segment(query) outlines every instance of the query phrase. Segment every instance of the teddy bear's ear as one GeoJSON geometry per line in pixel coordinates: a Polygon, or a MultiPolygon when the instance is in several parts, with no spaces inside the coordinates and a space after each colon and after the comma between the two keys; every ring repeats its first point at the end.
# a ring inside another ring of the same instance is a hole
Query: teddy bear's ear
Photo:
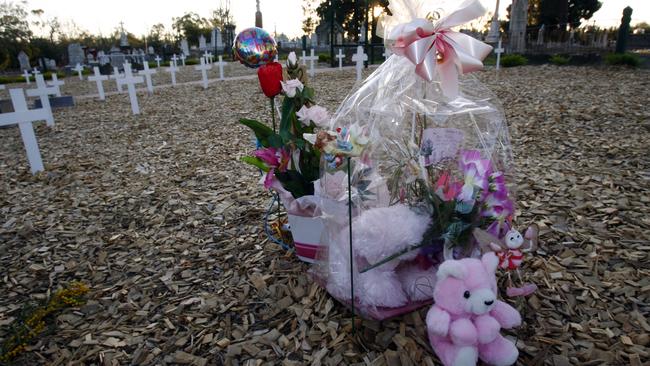
{"type": "Polygon", "coordinates": [[[497,256],[494,252],[488,252],[483,255],[481,261],[486,270],[490,273],[495,273],[498,265],[499,264],[499,260],[497,256]]]}
{"type": "Polygon", "coordinates": [[[463,279],[466,273],[465,268],[459,261],[455,260],[447,260],[440,265],[436,274],[438,281],[441,281],[450,276],[459,279],[463,279]]]}

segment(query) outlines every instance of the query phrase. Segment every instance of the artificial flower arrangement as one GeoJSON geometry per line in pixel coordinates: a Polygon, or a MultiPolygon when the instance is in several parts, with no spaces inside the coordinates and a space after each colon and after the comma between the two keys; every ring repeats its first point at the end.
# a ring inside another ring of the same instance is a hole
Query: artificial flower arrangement
{"type": "MultiPolygon", "coordinates": [[[[483,14],[484,10],[477,0],[466,0],[454,9],[435,9],[436,20],[424,0],[391,0],[389,6],[392,16],[383,19],[384,38],[395,54],[388,59],[354,92],[347,97],[331,119],[332,130],[304,136],[322,152],[321,166],[320,197],[341,205],[321,205],[325,226],[323,241],[328,244],[314,273],[330,294],[368,317],[380,320],[408,312],[431,302],[438,277],[438,268],[444,261],[478,257],[487,252],[496,252],[500,268],[514,269],[534,246],[536,231],[530,229],[523,236],[513,228],[515,196],[510,184],[513,168],[508,127],[498,100],[488,89],[474,78],[462,76],[482,68],[482,61],[491,51],[491,47],[452,29],[483,14]]],[[[523,287],[511,294],[524,295],[534,290],[534,286],[523,287]]]]}
{"type": "Polygon", "coordinates": [[[322,226],[319,217],[318,200],[315,195],[319,177],[321,153],[303,138],[303,134],[313,134],[317,128],[325,126],[330,121],[330,116],[326,109],[316,104],[314,97],[314,89],[308,85],[304,68],[299,65],[294,52],[289,55],[284,72],[280,63],[270,62],[257,69],[262,91],[271,101],[273,120],[273,128],[258,121],[246,119],[239,120],[255,133],[259,146],[250,156],[243,157],[243,161],[260,169],[264,174],[264,187],[276,191],[288,213],[295,247],[299,258],[308,261],[313,261],[320,245],[320,233],[322,226]],[[274,100],[280,93],[284,96],[280,109],[280,124],[276,127],[274,100]]]}

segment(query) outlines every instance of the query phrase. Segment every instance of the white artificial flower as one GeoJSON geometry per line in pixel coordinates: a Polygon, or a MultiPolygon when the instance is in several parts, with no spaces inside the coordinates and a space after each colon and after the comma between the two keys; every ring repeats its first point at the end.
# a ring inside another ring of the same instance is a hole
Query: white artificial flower
{"type": "Polygon", "coordinates": [[[312,121],[316,126],[324,128],[330,119],[329,114],[325,108],[317,105],[313,106],[310,108],[304,105],[296,114],[298,118],[305,126],[309,126],[312,121]]]}
{"type": "Polygon", "coordinates": [[[295,97],[296,93],[296,89],[302,91],[304,86],[299,80],[295,79],[293,79],[286,81],[287,82],[282,81],[282,88],[286,95],[286,96],[291,98],[295,97]]]}
{"type": "Polygon", "coordinates": [[[297,57],[295,53],[295,52],[291,51],[287,59],[287,66],[290,67],[295,66],[297,63],[297,57]]]}

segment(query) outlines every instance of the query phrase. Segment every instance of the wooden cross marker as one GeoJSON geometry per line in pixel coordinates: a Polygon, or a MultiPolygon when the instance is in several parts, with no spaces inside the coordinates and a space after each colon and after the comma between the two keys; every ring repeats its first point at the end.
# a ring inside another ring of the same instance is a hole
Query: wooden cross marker
{"type": "Polygon", "coordinates": [[[212,69],[212,65],[207,64],[204,58],[200,58],[200,65],[198,65],[194,67],[196,71],[201,71],[202,76],[202,80],[204,89],[208,89],[208,80],[207,71],[211,69],[212,69]]]}
{"type": "Polygon", "coordinates": [[[345,56],[342,51],[342,49],[339,49],[338,51],[338,55],[336,56],[337,60],[338,58],[339,70],[342,70],[343,60],[345,57],[345,56]]]}
{"type": "Polygon", "coordinates": [[[5,126],[17,124],[19,128],[30,166],[30,169],[33,174],[44,170],[41,156],[32,123],[37,121],[46,120],[52,114],[43,108],[31,110],[27,109],[27,102],[24,93],[22,89],[10,89],[10,94],[13,106],[14,112],[0,114],[0,126],[5,126]]]}
{"type": "Polygon", "coordinates": [[[309,61],[310,63],[310,67],[309,71],[310,77],[312,77],[313,78],[315,74],[315,61],[319,60],[318,59],[318,56],[315,56],[315,50],[311,48],[310,55],[311,56],[305,57],[305,61],[309,61]]]}
{"type": "Polygon", "coordinates": [[[502,42],[501,37],[498,42],[498,46],[497,47],[494,51],[497,56],[496,65],[496,70],[498,71],[500,68],[500,64],[501,54],[505,52],[504,48],[502,46],[502,42]]]}
{"type": "Polygon", "coordinates": [[[118,92],[121,93],[123,92],[122,85],[121,83],[120,85],[119,79],[121,79],[125,76],[124,75],[120,73],[118,67],[113,67],[113,69],[114,73],[111,75],[109,75],[109,79],[115,80],[116,82],[118,92]]]}
{"type": "Polygon", "coordinates": [[[79,80],[83,80],[83,78],[82,73],[84,69],[83,66],[78,63],[77,63],[75,68],[71,69],[78,73],[79,80]]]}
{"type": "Polygon", "coordinates": [[[306,66],[306,51],[304,50],[302,51],[301,64],[304,66],[306,66]]]}
{"type": "Polygon", "coordinates": [[[182,62],[182,66],[186,66],[185,61],[187,57],[186,58],[185,54],[181,54],[180,58],[182,62]]]}
{"type": "Polygon", "coordinates": [[[150,69],[148,63],[144,62],[146,63],[143,64],[144,70],[142,70],[138,71],[138,75],[143,75],[145,79],[147,88],[149,94],[153,94],[154,89],[153,88],[153,84],[151,75],[156,74],[158,70],[154,69],[150,69]]]}
{"type": "Polygon", "coordinates": [[[357,52],[352,58],[352,61],[356,63],[357,81],[361,81],[362,79],[362,71],[364,64],[364,62],[368,60],[368,55],[364,53],[363,47],[358,45],[357,52]]]}
{"type": "Polygon", "coordinates": [[[26,70],[25,69],[23,75],[26,81],[26,84],[29,85],[30,85],[30,75],[31,77],[30,73],[26,70]]]}
{"type": "Polygon", "coordinates": [[[220,78],[220,80],[224,80],[224,66],[228,64],[227,63],[223,61],[223,57],[220,55],[219,54],[217,64],[219,68],[220,78]]]}
{"type": "Polygon", "coordinates": [[[48,81],[47,84],[48,85],[55,88],[56,94],[57,97],[61,97],[60,85],[61,86],[65,85],[65,81],[62,81],[58,80],[58,77],[56,73],[52,73],[51,77],[51,81],[48,81]]]}
{"type": "Polygon", "coordinates": [[[42,107],[48,114],[47,118],[45,118],[48,127],[54,126],[54,119],[52,114],[51,107],[49,100],[49,95],[55,95],[56,91],[54,87],[48,87],[46,83],[42,74],[39,74],[35,76],[37,87],[36,89],[30,89],[26,90],[26,95],[33,97],[40,97],[42,107]]]}
{"type": "Polygon", "coordinates": [[[154,59],[157,63],[157,68],[160,68],[160,61],[162,60],[157,54],[155,59],[154,59]]]}
{"type": "Polygon", "coordinates": [[[172,84],[174,87],[176,84],[176,71],[177,73],[179,69],[178,68],[175,61],[172,59],[174,61],[171,62],[169,67],[166,68],[166,71],[170,73],[172,84]]]}
{"type": "Polygon", "coordinates": [[[105,95],[103,85],[103,81],[108,80],[108,76],[104,75],[101,75],[99,68],[99,67],[95,66],[93,69],[94,73],[94,75],[88,77],[88,81],[95,81],[96,83],[99,96],[100,100],[105,100],[105,95]]]}
{"type": "Polygon", "coordinates": [[[144,82],[144,78],[141,76],[134,76],[132,72],[131,65],[128,63],[124,63],[124,69],[125,73],[123,78],[117,79],[118,84],[123,85],[123,84],[127,85],[132,111],[134,115],[140,114],[140,110],[137,98],[137,94],[136,92],[135,85],[144,82]]]}
{"type": "Polygon", "coordinates": [[[179,59],[176,54],[173,54],[172,58],[171,59],[171,60],[175,67],[176,66],[179,64],[177,62],[179,59]]]}

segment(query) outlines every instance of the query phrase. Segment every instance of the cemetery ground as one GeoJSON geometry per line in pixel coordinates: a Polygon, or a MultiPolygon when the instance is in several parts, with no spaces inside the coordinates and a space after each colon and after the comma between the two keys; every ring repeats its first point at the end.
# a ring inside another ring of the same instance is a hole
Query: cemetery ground
{"type": "MultiPolygon", "coordinates": [[[[237,160],[254,148],[250,131],[236,122],[243,117],[267,120],[268,100],[259,93],[257,80],[214,82],[205,92],[199,84],[156,89],[154,96],[139,93],[142,115],[131,116],[127,94],[109,96],[105,103],[91,98],[81,99],[75,108],[55,110],[55,128],[39,124],[36,130],[46,172],[31,176],[17,128],[0,129],[0,339],[5,339],[27,303],[43,300],[58,288],[77,280],[91,287],[85,305],[63,311],[15,362],[21,365],[97,364],[292,365],[436,365],[427,337],[424,321],[427,309],[384,322],[363,321],[352,336],[350,313],[309,280],[308,266],[266,239],[261,223],[271,197],[259,184],[260,174],[237,160]]],[[[525,324],[508,334],[520,348],[519,365],[641,365],[650,359],[650,162],[648,143],[650,136],[650,78],[647,70],[576,67],[528,66],[478,74],[501,98],[510,124],[516,162],[520,225],[534,221],[541,226],[541,252],[525,263],[525,277],[539,286],[538,292],[525,299],[508,300],[522,312],[525,324]]],[[[354,84],[355,70],[317,74],[313,82],[319,102],[333,111],[354,84]]],[[[94,82],[85,84],[94,94],[94,82]]]]}

